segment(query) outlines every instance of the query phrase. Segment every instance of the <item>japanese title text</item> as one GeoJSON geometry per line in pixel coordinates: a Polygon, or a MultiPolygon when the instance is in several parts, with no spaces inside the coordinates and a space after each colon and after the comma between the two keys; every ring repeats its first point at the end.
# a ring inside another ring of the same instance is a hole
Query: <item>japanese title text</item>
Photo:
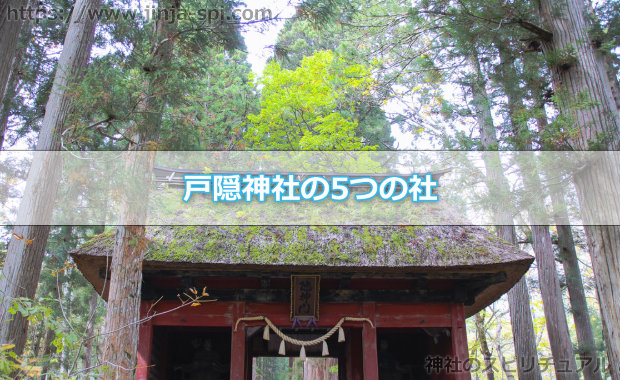
{"type": "Polygon", "coordinates": [[[210,194],[213,202],[234,202],[241,201],[250,202],[255,201],[264,202],[271,196],[275,202],[323,201],[329,198],[333,201],[344,201],[351,196],[357,201],[364,201],[377,197],[394,202],[409,199],[413,202],[431,202],[438,201],[438,195],[432,191],[438,186],[438,182],[433,180],[432,174],[419,175],[413,174],[407,177],[391,176],[383,178],[380,182],[371,176],[363,177],[333,176],[328,179],[322,176],[309,176],[301,180],[293,174],[282,175],[276,174],[272,176],[264,174],[184,174],[185,192],[182,200],[187,203],[195,193],[210,194]]]}

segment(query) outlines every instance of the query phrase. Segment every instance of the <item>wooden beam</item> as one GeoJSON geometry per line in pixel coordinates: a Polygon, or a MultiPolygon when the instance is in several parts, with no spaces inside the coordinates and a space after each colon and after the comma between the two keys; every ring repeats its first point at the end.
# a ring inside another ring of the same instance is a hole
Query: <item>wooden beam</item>
{"type": "Polygon", "coordinates": [[[452,323],[452,317],[451,304],[407,304],[385,303],[376,303],[375,323],[377,327],[384,328],[408,328],[423,327],[427,328],[436,327],[450,327],[452,323]]]}
{"type": "Polygon", "coordinates": [[[237,320],[245,315],[244,303],[240,302],[234,302],[232,309],[232,319],[231,356],[230,379],[233,380],[246,380],[245,369],[246,371],[245,328],[245,323],[240,323],[236,332],[235,330],[235,324],[237,320]]]}
{"type": "MultiPolygon", "coordinates": [[[[417,303],[441,303],[464,302],[468,297],[468,290],[464,285],[459,292],[453,292],[442,290],[416,289],[394,290],[383,290],[345,289],[323,290],[320,296],[320,303],[370,302],[417,303]]],[[[290,290],[286,289],[217,289],[210,292],[211,297],[219,301],[236,302],[269,303],[290,301],[290,290]]],[[[156,300],[161,298],[165,300],[175,300],[180,290],[176,289],[158,289],[148,288],[143,290],[143,300],[156,300]]]]}
{"type": "MultiPolygon", "coordinates": [[[[363,366],[364,380],[374,380],[378,379],[378,361],[377,344],[376,325],[372,326],[368,323],[364,323],[362,329],[363,359],[363,366]]],[[[365,302],[362,307],[364,317],[370,319],[374,325],[375,323],[375,318],[376,310],[375,303],[371,302],[365,302]]]]}
{"type": "MultiPolygon", "coordinates": [[[[413,327],[452,327],[451,304],[431,304],[427,303],[415,304],[376,303],[375,321],[378,327],[390,327],[394,328],[413,327]]],[[[233,327],[233,302],[219,302],[207,303],[198,307],[188,307],[169,313],[165,312],[179,306],[179,301],[162,301],[153,309],[161,314],[152,319],[153,326],[224,326],[233,327]]],[[[263,304],[257,303],[246,303],[245,308],[245,316],[268,316],[277,326],[290,326],[289,312],[290,303],[282,303],[263,304]]],[[[332,327],[342,316],[362,316],[361,303],[337,303],[321,305],[318,327],[332,327]]],[[[361,323],[347,323],[347,325],[357,325],[361,328],[361,323]]],[[[253,325],[261,325],[261,323],[247,323],[246,326],[253,325]]]]}
{"type": "MultiPolygon", "coordinates": [[[[396,303],[376,303],[375,322],[378,327],[390,327],[394,328],[413,327],[452,327],[452,313],[451,304],[416,303],[412,304],[396,303]]],[[[154,326],[207,326],[234,327],[233,313],[235,302],[210,302],[197,307],[188,306],[173,312],[168,311],[179,307],[180,301],[160,301],[152,310],[158,314],[151,321],[154,326]]],[[[244,303],[245,316],[268,316],[277,326],[290,326],[290,303],[244,303]]],[[[362,317],[362,303],[326,303],[321,305],[318,327],[331,327],[344,316],[362,317]]],[[[245,326],[255,326],[265,324],[261,322],[249,322],[245,326]]],[[[361,323],[348,323],[347,326],[355,326],[362,327],[361,323]]],[[[143,305],[149,303],[143,300],[143,305]]]]}

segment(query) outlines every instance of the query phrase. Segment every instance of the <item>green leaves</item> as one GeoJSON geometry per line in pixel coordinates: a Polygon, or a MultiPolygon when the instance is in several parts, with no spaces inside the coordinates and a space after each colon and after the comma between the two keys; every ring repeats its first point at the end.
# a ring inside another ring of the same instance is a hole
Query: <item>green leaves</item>
{"type": "Polygon", "coordinates": [[[359,122],[350,115],[356,106],[352,93],[369,94],[374,83],[369,68],[359,64],[350,64],[330,51],[319,51],[309,57],[305,57],[301,62],[301,66],[294,70],[283,69],[278,63],[272,62],[265,67],[264,76],[260,83],[263,87],[260,113],[248,115],[249,125],[245,137],[254,148],[274,150],[351,150],[370,149],[363,144],[361,136],[357,136],[355,132],[359,122]]]}

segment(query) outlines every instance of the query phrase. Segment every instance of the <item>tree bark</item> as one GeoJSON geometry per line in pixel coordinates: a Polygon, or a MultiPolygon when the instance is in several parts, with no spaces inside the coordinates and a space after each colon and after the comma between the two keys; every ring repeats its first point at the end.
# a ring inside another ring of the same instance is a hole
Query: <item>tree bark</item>
{"type": "MultiPolygon", "coordinates": [[[[508,298],[515,351],[515,355],[517,362],[517,371],[519,380],[542,380],[538,359],[536,343],[536,336],[534,332],[530,307],[530,297],[525,277],[522,277],[508,293],[508,298]]],[[[502,226],[499,235],[504,241],[516,243],[516,236],[513,226],[502,226]]]]}
{"type": "Polygon", "coordinates": [[[2,54],[0,57],[0,95],[2,100],[6,90],[9,76],[13,66],[13,63],[18,44],[20,31],[24,20],[20,16],[20,9],[28,7],[28,0],[5,0],[0,3],[0,51],[2,54]],[[17,10],[16,14],[11,10],[17,10]]]}
{"type": "Polygon", "coordinates": [[[562,294],[556,269],[551,238],[548,226],[532,225],[531,229],[532,233],[532,246],[536,254],[539,280],[547,329],[552,353],[556,378],[562,380],[578,380],[579,378],[565,312],[562,299],[562,294]]]}
{"type": "MultiPolygon", "coordinates": [[[[146,247],[145,226],[147,195],[129,190],[122,200],[121,208],[122,224],[117,229],[111,267],[110,288],[106,313],[103,358],[104,364],[110,365],[113,371],[104,375],[106,380],[129,380],[135,378],[135,369],[137,362],[138,324],[141,297],[142,263],[146,247]]],[[[145,86],[147,95],[145,101],[139,105],[140,114],[144,116],[137,128],[136,146],[130,148],[134,150],[154,148],[154,144],[158,139],[164,103],[158,95],[165,92],[166,75],[163,71],[172,59],[176,24],[162,19],[157,21],[153,45],[152,67],[158,72],[150,72],[151,76],[145,86]]],[[[139,188],[150,182],[154,154],[139,153],[135,151],[127,155],[128,159],[126,164],[127,178],[133,178],[143,185],[139,188]]],[[[167,9],[179,10],[181,4],[180,0],[169,0],[166,4],[167,9]]]]}
{"type": "Polygon", "coordinates": [[[598,380],[602,379],[600,370],[595,372],[598,359],[594,337],[587,305],[586,296],[584,290],[573,238],[571,227],[567,225],[557,225],[558,237],[558,245],[566,279],[570,300],[578,341],[578,352],[581,358],[583,369],[584,380],[598,380]]]}
{"type": "MultiPolygon", "coordinates": [[[[35,153],[18,213],[16,225],[8,247],[0,285],[4,296],[0,303],[0,343],[15,343],[15,352],[21,355],[26,340],[27,320],[20,313],[10,317],[8,310],[15,298],[24,297],[33,298],[37,287],[45,248],[50,228],[47,224],[51,221],[53,203],[58,187],[59,168],[63,165],[58,155],[47,156],[45,160],[35,153]]],[[[80,73],[87,63],[94,37],[95,20],[88,19],[86,9],[99,9],[101,0],[78,0],[73,13],[60,57],[51,93],[46,108],[37,145],[38,151],[57,150],[61,147],[59,134],[63,129],[70,104],[70,97],[66,92],[66,88],[80,73]]]]}
{"type": "Polygon", "coordinates": [[[484,323],[484,316],[481,311],[475,315],[476,336],[479,342],[485,365],[485,371],[487,380],[494,380],[494,373],[492,363],[492,355],[489,349],[486,334],[484,323]]]}
{"type": "MultiPolygon", "coordinates": [[[[20,80],[20,75],[19,73],[22,68],[23,54],[25,50],[25,46],[16,47],[17,50],[13,59],[12,69],[7,80],[7,84],[0,105],[0,151],[2,149],[8,124],[8,120],[11,112],[11,106],[13,102],[13,99],[18,92],[20,80]]],[[[29,39],[31,35],[29,31],[29,23],[24,23],[22,27],[21,38],[29,39]]]]}
{"type": "MultiPolygon", "coordinates": [[[[534,216],[537,210],[545,210],[541,199],[533,199],[532,206],[527,209],[531,224],[532,244],[538,266],[539,285],[543,302],[543,306],[548,335],[552,352],[554,367],[557,379],[566,380],[578,380],[579,378],[563,302],[562,294],[555,264],[555,258],[548,225],[536,225],[536,220],[542,220],[534,216]]],[[[539,175],[540,170],[534,160],[527,157],[517,156],[517,160],[519,168],[518,172],[523,180],[524,186],[538,194],[544,194],[539,175]]],[[[531,142],[524,145],[517,145],[517,149],[532,150],[531,142]]],[[[519,126],[512,126],[520,135],[519,126]]],[[[525,132],[526,142],[530,140],[525,132]]]]}
{"type": "MultiPolygon", "coordinates": [[[[581,94],[585,94],[595,103],[588,107],[571,107],[569,102],[561,102],[559,106],[562,114],[573,116],[579,129],[578,134],[572,142],[574,150],[603,149],[618,150],[620,146],[620,116],[607,73],[607,67],[601,56],[597,55],[588,35],[588,25],[585,17],[587,10],[584,0],[566,0],[560,1],[540,0],[538,10],[546,28],[553,33],[553,37],[542,44],[544,53],[548,56],[572,49],[572,60],[563,65],[550,66],[555,93],[576,98],[581,94]]],[[[620,380],[620,304],[618,300],[620,296],[620,226],[603,226],[587,225],[586,230],[600,301],[603,324],[607,331],[606,344],[611,376],[615,380],[620,380]]],[[[617,193],[617,180],[620,170],[617,163],[604,167],[608,173],[591,171],[576,176],[575,181],[580,204],[585,203],[585,193],[612,188],[617,193]]]]}
{"type": "Polygon", "coordinates": [[[111,366],[111,371],[104,375],[106,379],[130,379],[135,378],[135,368],[137,361],[137,347],[139,327],[139,309],[141,297],[141,264],[146,244],[144,236],[144,226],[118,226],[116,234],[114,252],[111,265],[112,277],[110,283],[104,334],[103,364],[111,366]]]}
{"type": "MultiPolygon", "coordinates": [[[[578,374],[563,303],[560,285],[555,265],[555,259],[548,226],[536,225],[536,220],[542,219],[535,217],[537,210],[545,210],[542,202],[534,199],[533,206],[527,209],[531,224],[532,246],[536,256],[540,289],[542,296],[548,336],[549,337],[556,376],[558,379],[573,380],[578,380],[578,374]]],[[[514,61],[500,42],[498,49],[502,66],[503,77],[502,84],[508,99],[507,101],[513,133],[515,137],[515,148],[519,150],[532,151],[532,145],[529,130],[515,121],[515,116],[524,106],[517,80],[518,76],[514,67],[514,61]]],[[[536,194],[543,194],[537,165],[527,157],[517,156],[520,174],[527,189],[534,190],[536,194]]]]}
{"type": "Polygon", "coordinates": [[[593,265],[599,298],[603,324],[606,332],[604,336],[606,343],[610,375],[615,380],[620,379],[620,312],[619,308],[620,290],[620,228],[616,226],[586,226],[588,245],[593,265]]]}
{"type": "MultiPolygon", "coordinates": [[[[508,293],[508,298],[515,351],[515,356],[517,363],[517,372],[520,380],[542,380],[538,359],[534,329],[531,316],[529,291],[524,275],[508,293]]],[[[475,79],[471,86],[472,94],[474,98],[473,102],[480,131],[482,150],[496,150],[498,146],[498,141],[494,125],[488,96],[477,56],[473,55],[470,64],[475,74],[475,79]]],[[[505,204],[512,204],[512,201],[502,202],[501,196],[508,197],[510,193],[509,186],[499,159],[499,155],[494,159],[485,154],[486,182],[490,192],[500,195],[497,202],[505,204]]],[[[516,235],[513,224],[513,213],[500,204],[491,204],[490,208],[496,213],[495,218],[505,224],[497,226],[498,236],[510,244],[517,245],[516,235]]]]}

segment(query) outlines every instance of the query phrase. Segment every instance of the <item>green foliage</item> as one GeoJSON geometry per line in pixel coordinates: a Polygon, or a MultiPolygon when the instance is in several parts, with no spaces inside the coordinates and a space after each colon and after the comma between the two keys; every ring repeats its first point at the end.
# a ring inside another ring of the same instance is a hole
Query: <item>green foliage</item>
{"type": "Polygon", "coordinates": [[[77,269],[68,254],[80,242],[99,229],[90,227],[59,227],[51,229],[36,297],[32,299],[20,298],[14,300],[9,312],[14,315],[19,313],[26,317],[29,323],[28,338],[23,354],[18,357],[12,351],[12,347],[4,349],[0,361],[0,375],[7,375],[16,370],[20,372],[20,376],[28,378],[28,371],[32,372],[32,377],[38,377],[41,372],[46,373],[50,379],[71,379],[98,378],[101,367],[96,366],[96,353],[101,339],[86,334],[96,335],[102,323],[104,311],[103,302],[98,302],[93,312],[89,304],[93,296],[92,287],[77,269]],[[84,346],[86,342],[92,343],[91,362],[94,368],[84,369],[81,364],[86,360],[84,346]],[[93,331],[88,332],[88,325],[93,326],[93,331]]]}
{"type": "MultiPolygon", "coordinates": [[[[9,89],[7,98],[3,100],[1,115],[7,117],[7,130],[4,136],[3,149],[12,146],[19,141],[25,142],[32,147],[36,142],[34,138],[39,129],[39,123],[44,114],[46,104],[51,88],[57,60],[57,56],[49,52],[50,47],[61,45],[64,39],[68,24],[59,18],[53,19],[44,17],[22,29],[18,48],[22,50],[22,58],[20,66],[17,71],[16,92],[9,89]]],[[[44,9],[69,9],[74,3],[69,0],[42,0],[37,2],[38,6],[44,9]]]]}
{"type": "Polygon", "coordinates": [[[212,49],[204,53],[204,58],[195,64],[196,78],[191,78],[183,83],[185,90],[184,101],[174,107],[167,107],[164,114],[161,135],[162,145],[170,149],[189,150],[231,150],[244,148],[243,129],[248,114],[258,110],[258,98],[254,87],[253,76],[248,65],[245,61],[246,55],[238,51],[230,54],[222,50],[212,49]],[[186,133],[178,133],[181,129],[186,133]]]}
{"type": "Polygon", "coordinates": [[[576,50],[574,46],[566,46],[561,49],[557,49],[553,51],[548,53],[545,58],[549,66],[558,68],[561,70],[566,70],[570,67],[576,63],[577,58],[576,54],[576,50]]]}
{"type": "MultiPolygon", "coordinates": [[[[56,300],[49,299],[40,301],[34,301],[24,298],[19,298],[13,300],[13,306],[8,310],[11,315],[19,313],[26,317],[29,324],[50,332],[52,338],[50,342],[54,356],[59,355],[65,350],[71,351],[76,350],[79,343],[79,338],[74,331],[66,331],[65,321],[55,318],[53,308],[46,306],[45,303],[52,303],[56,300]]],[[[5,344],[0,349],[0,379],[33,379],[45,375],[55,379],[76,379],[78,377],[50,371],[50,364],[59,362],[51,356],[40,355],[28,349],[20,356],[13,352],[13,344],[5,344]]],[[[100,372],[96,369],[91,369],[81,374],[80,378],[87,378],[91,376],[96,376],[100,372]]]]}
{"type": "MultiPolygon", "coordinates": [[[[84,79],[72,88],[70,93],[76,110],[67,121],[68,131],[65,135],[65,144],[74,149],[83,149],[94,142],[101,149],[125,150],[137,135],[149,131],[158,131],[157,148],[164,150],[181,150],[234,148],[236,144],[230,144],[229,134],[241,136],[240,125],[246,113],[252,111],[254,99],[252,82],[248,78],[249,68],[242,53],[232,51],[244,48],[239,31],[233,24],[218,20],[209,24],[190,17],[181,17],[174,23],[168,23],[166,33],[171,39],[152,33],[156,20],[132,19],[115,20],[103,26],[116,43],[110,53],[93,60],[84,79]]],[[[182,1],[183,14],[196,14],[197,10],[208,7],[229,12],[238,3],[226,0],[198,1],[182,1]]]]}
{"type": "MultiPolygon", "coordinates": [[[[592,100],[587,93],[581,92],[576,96],[571,96],[564,90],[558,90],[553,95],[551,99],[557,107],[571,111],[558,114],[552,122],[547,125],[540,135],[542,144],[553,146],[557,148],[564,149],[570,146],[570,142],[575,140],[578,136],[582,127],[577,121],[575,115],[572,111],[589,108],[598,106],[598,102],[592,100]]],[[[609,137],[602,134],[593,136],[590,147],[593,150],[603,149],[609,141],[609,137]]]]}
{"type": "MultiPolygon", "coordinates": [[[[373,68],[373,75],[381,72],[377,70],[378,60],[371,57],[369,53],[370,46],[364,43],[368,40],[358,29],[346,28],[342,25],[343,20],[350,21],[360,14],[358,9],[353,10],[343,10],[341,18],[317,27],[311,20],[301,19],[294,19],[286,22],[283,29],[279,34],[275,48],[275,60],[284,68],[293,70],[300,66],[304,57],[312,56],[315,52],[323,50],[332,50],[336,56],[343,57],[346,61],[362,64],[373,68]]],[[[394,143],[388,119],[382,107],[389,95],[381,84],[383,80],[379,77],[374,77],[377,83],[370,96],[366,95],[361,98],[355,93],[350,94],[352,103],[356,104],[353,117],[359,121],[356,134],[363,137],[366,145],[377,145],[381,147],[390,149],[394,143]]],[[[354,5],[359,7],[359,3],[354,5]]]]}
{"type": "Polygon", "coordinates": [[[350,95],[354,92],[369,96],[374,83],[371,77],[369,68],[359,64],[351,64],[329,51],[320,51],[302,60],[300,67],[294,70],[283,69],[277,62],[271,62],[265,69],[264,76],[259,83],[263,86],[260,113],[247,116],[250,122],[245,137],[254,148],[276,150],[349,150],[372,149],[364,144],[362,137],[355,134],[358,122],[353,116],[356,104],[352,100],[350,95]]]}

